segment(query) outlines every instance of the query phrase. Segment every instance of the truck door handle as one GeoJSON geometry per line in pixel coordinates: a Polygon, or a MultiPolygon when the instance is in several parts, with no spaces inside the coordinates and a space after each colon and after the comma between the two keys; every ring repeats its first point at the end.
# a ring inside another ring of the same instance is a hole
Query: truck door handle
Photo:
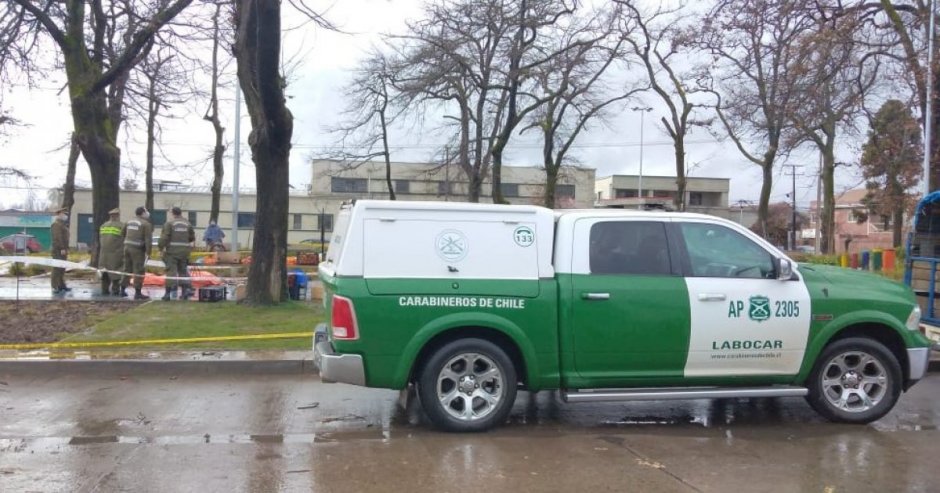
{"type": "Polygon", "coordinates": [[[586,300],[607,300],[611,297],[609,293],[582,293],[582,298],[586,300]]]}
{"type": "Polygon", "coordinates": [[[722,301],[726,300],[726,295],[719,293],[701,293],[698,295],[698,299],[705,302],[712,301],[722,301]]]}

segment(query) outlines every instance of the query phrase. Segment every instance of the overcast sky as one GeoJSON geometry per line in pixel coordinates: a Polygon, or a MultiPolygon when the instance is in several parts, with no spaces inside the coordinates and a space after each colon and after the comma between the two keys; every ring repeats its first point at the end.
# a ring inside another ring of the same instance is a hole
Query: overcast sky
{"type": "MultiPolygon", "coordinates": [[[[291,184],[302,191],[311,180],[307,161],[334,141],[324,128],[337,123],[344,104],[342,91],[356,62],[383,33],[401,32],[407,19],[420,16],[420,2],[401,0],[343,0],[334,2],[326,15],[346,33],[331,32],[308,25],[285,34],[284,56],[300,60],[288,83],[288,106],[295,118],[291,167],[291,184]]],[[[0,165],[11,165],[26,169],[35,176],[33,184],[40,188],[62,185],[68,151],[63,147],[72,128],[67,97],[58,94],[65,76],[57,73],[55,78],[42,82],[38,89],[14,88],[4,96],[4,104],[14,117],[26,124],[0,140],[0,165]]],[[[581,135],[574,154],[584,166],[596,168],[598,177],[614,174],[637,174],[640,154],[640,113],[627,109],[611,117],[609,128],[597,127],[581,135]]],[[[172,164],[198,164],[179,172],[158,156],[163,168],[154,172],[157,179],[178,180],[197,186],[209,186],[212,165],[206,160],[214,140],[210,124],[194,116],[164,121],[163,151],[172,164]]],[[[689,136],[686,147],[692,176],[731,178],[730,202],[758,199],[760,189],[760,168],[746,161],[729,142],[719,142],[702,130],[689,136]]],[[[645,118],[643,175],[675,175],[671,142],[656,123],[666,112],[651,94],[642,102],[654,108],[645,118]]],[[[430,132],[418,132],[408,129],[394,132],[394,161],[423,161],[431,158],[440,141],[430,132]]],[[[816,198],[817,155],[811,151],[793,157],[790,162],[804,165],[797,179],[797,204],[803,208],[816,198]]],[[[534,135],[512,140],[504,163],[508,165],[538,165],[540,161],[540,142],[534,135]]],[[[143,169],[145,133],[135,129],[130,137],[123,131],[120,143],[124,167],[143,169]]],[[[249,122],[246,110],[242,110],[241,187],[253,187],[254,171],[247,142],[249,122]]],[[[23,200],[23,192],[11,189],[23,184],[0,180],[0,207],[8,207],[23,200]]],[[[228,140],[234,137],[234,93],[229,93],[222,116],[228,140]]],[[[786,200],[792,184],[779,168],[771,201],[786,200]]],[[[839,168],[836,191],[861,184],[857,172],[839,168]]],[[[858,142],[844,144],[839,161],[856,161],[858,142]]],[[[233,159],[231,145],[226,163],[226,185],[232,184],[233,159]]],[[[82,161],[78,171],[79,183],[91,183],[87,168],[82,161]]],[[[301,17],[286,12],[284,26],[302,25],[301,17]]],[[[186,111],[181,107],[172,111],[179,116],[186,111]]]]}

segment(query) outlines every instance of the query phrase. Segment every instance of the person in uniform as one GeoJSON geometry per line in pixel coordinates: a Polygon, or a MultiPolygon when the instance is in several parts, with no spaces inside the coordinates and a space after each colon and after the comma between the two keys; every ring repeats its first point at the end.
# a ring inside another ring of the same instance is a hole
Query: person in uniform
{"type": "MultiPolygon", "coordinates": [[[[134,300],[146,300],[150,297],[142,294],[146,260],[150,256],[152,249],[151,237],[153,228],[149,221],[150,213],[143,207],[138,207],[135,212],[136,217],[125,224],[122,229],[124,258],[124,269],[133,275],[135,291],[134,300]]],[[[122,278],[121,296],[127,297],[126,289],[129,284],[129,275],[122,278]]]]}
{"type": "Polygon", "coordinates": [[[103,295],[121,295],[121,275],[116,273],[123,270],[123,246],[124,240],[122,236],[124,226],[120,219],[120,210],[116,208],[109,211],[110,219],[99,228],[99,246],[98,267],[108,271],[101,274],[101,293],[103,295]]]}
{"type": "MultiPolygon", "coordinates": [[[[52,258],[59,260],[67,260],[68,254],[69,230],[67,223],[68,219],[68,209],[61,208],[56,211],[55,219],[51,226],[52,246],[52,258]]],[[[56,267],[52,269],[51,280],[51,286],[54,294],[62,294],[72,290],[66,286],[64,278],[65,269],[56,267]]]]}
{"type": "Polygon", "coordinates": [[[166,269],[166,291],[162,299],[166,301],[177,297],[177,287],[180,287],[180,297],[185,300],[189,298],[191,294],[190,284],[188,280],[188,261],[192,246],[196,239],[194,229],[188,221],[182,218],[182,210],[178,207],[172,207],[172,219],[164,224],[158,246],[162,253],[166,269]],[[186,280],[177,280],[172,278],[187,278],[186,280]]]}

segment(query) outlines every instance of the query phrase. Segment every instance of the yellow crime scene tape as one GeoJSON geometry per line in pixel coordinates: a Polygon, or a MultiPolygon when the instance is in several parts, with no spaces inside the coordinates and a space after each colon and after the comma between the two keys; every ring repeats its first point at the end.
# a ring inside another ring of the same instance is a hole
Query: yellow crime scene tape
{"type": "Polygon", "coordinates": [[[301,332],[247,335],[187,338],[161,339],[125,341],[88,342],[29,343],[7,344],[0,344],[0,350],[56,349],[126,346],[136,345],[188,343],[213,342],[247,340],[286,339],[313,337],[313,331],[301,332]]]}

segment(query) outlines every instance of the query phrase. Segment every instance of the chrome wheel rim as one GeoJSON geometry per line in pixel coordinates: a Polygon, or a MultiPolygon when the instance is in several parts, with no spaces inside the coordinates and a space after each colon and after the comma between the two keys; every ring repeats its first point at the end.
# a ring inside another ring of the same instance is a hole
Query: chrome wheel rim
{"type": "Polygon", "coordinates": [[[437,379],[437,395],[442,408],[452,417],[462,421],[474,421],[486,418],[495,411],[504,395],[504,377],[499,368],[491,358],[477,353],[462,353],[452,358],[442,367],[437,379]]]}
{"type": "Polygon", "coordinates": [[[823,392],[830,405],[845,412],[858,413],[867,411],[878,405],[887,394],[889,382],[886,370],[882,362],[870,354],[862,351],[849,351],[837,355],[828,362],[822,374],[821,381],[823,392]]]}

